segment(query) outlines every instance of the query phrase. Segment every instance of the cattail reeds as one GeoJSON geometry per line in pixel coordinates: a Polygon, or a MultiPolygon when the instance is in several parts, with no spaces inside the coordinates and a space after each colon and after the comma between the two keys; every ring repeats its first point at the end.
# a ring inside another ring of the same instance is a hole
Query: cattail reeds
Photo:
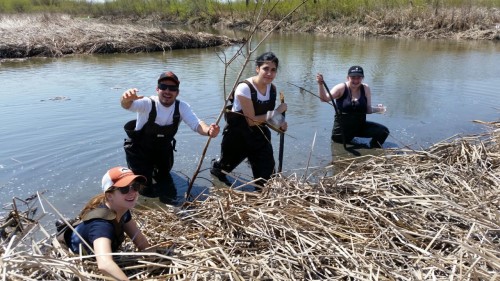
{"type": "MultiPolygon", "coordinates": [[[[157,248],[153,253],[133,252],[133,244],[128,240],[123,247],[124,251],[116,254],[117,263],[135,280],[328,280],[343,279],[370,280],[494,280],[500,276],[500,122],[491,122],[489,132],[479,135],[453,138],[434,145],[425,151],[389,151],[383,156],[370,157],[363,161],[342,160],[314,172],[335,173],[320,178],[317,182],[303,181],[298,175],[278,176],[269,181],[261,193],[240,192],[226,188],[215,188],[206,200],[193,202],[188,208],[165,207],[138,207],[134,214],[141,224],[141,228],[157,248]]],[[[2,242],[2,274],[12,280],[104,279],[92,258],[69,254],[57,246],[53,235],[37,224],[28,235],[18,231],[24,237],[15,243],[8,239],[2,242]],[[43,234],[42,239],[34,241],[34,228],[43,234]]],[[[26,220],[22,229],[28,229],[26,220]]]]}

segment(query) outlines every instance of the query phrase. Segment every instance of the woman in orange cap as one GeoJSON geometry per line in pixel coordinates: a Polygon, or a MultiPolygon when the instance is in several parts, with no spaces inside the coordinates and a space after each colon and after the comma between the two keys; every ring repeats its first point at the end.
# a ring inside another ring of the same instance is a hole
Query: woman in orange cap
{"type": "Polygon", "coordinates": [[[102,272],[119,280],[128,280],[128,278],[118,265],[114,262],[112,253],[117,251],[125,238],[125,233],[127,234],[139,250],[144,250],[150,246],[148,240],[141,231],[133,218],[130,211],[136,204],[139,194],[138,192],[146,181],[146,177],[139,175],[135,175],[130,169],[123,167],[116,167],[111,169],[103,176],[102,183],[103,193],[94,197],[89,201],[81,212],[79,217],[81,221],[75,228],[76,232],[72,232],[66,239],[67,244],[74,253],[91,254],[95,254],[98,267],[102,272]]]}

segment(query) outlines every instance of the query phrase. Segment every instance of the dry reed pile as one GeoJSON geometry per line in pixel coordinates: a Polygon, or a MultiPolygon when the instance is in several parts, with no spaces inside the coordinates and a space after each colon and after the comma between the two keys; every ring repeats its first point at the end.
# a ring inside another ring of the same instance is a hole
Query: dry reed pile
{"type": "Polygon", "coordinates": [[[357,22],[353,22],[348,18],[338,20],[342,23],[335,26],[322,26],[321,24],[310,27],[320,31],[335,34],[349,34],[361,36],[381,36],[401,38],[446,39],[475,40],[500,40],[500,29],[498,25],[500,18],[500,10],[493,8],[490,9],[482,7],[446,8],[428,7],[419,9],[419,8],[408,7],[394,10],[394,11],[381,10],[375,11],[366,11],[366,16],[357,22]]]}
{"type": "Polygon", "coordinates": [[[8,15],[0,16],[0,33],[2,37],[0,44],[0,59],[10,58],[41,57],[58,57],[70,54],[119,53],[128,53],[166,51],[174,49],[201,48],[233,44],[239,41],[230,38],[201,32],[193,33],[127,24],[121,24],[117,25],[100,23],[94,20],[79,18],[72,18],[66,15],[50,14],[24,16],[8,15]]]}
{"type": "MultiPolygon", "coordinates": [[[[158,251],[149,253],[119,253],[116,258],[119,263],[133,279],[152,280],[346,280],[494,280],[500,278],[500,122],[491,122],[491,130],[487,134],[457,138],[439,143],[424,151],[399,151],[361,161],[342,160],[316,173],[335,171],[334,175],[321,177],[318,182],[309,182],[296,175],[274,178],[261,193],[240,192],[229,189],[215,189],[206,200],[193,203],[184,208],[137,209],[136,214],[146,235],[158,246],[158,251]]],[[[68,280],[75,277],[83,279],[103,279],[92,259],[68,254],[59,248],[52,235],[37,225],[45,237],[37,242],[27,234],[17,241],[6,239],[2,245],[2,274],[12,280],[68,280]]],[[[124,249],[132,251],[132,243],[128,240],[124,249]]]]}

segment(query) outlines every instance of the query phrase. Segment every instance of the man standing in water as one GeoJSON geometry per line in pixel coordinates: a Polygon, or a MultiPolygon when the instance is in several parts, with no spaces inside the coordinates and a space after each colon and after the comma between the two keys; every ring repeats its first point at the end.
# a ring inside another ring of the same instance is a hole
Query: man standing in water
{"type": "Polygon", "coordinates": [[[176,141],[174,137],[177,132],[180,120],[184,121],[191,129],[203,136],[216,137],[221,129],[217,124],[208,125],[197,117],[186,102],[178,100],[180,80],[172,71],[166,71],[159,76],[156,89],[157,94],[150,97],[139,96],[136,88],[126,90],[121,97],[121,106],[125,109],[137,113],[137,119],[129,121],[124,128],[129,138],[125,139],[124,146],[128,167],[136,174],[145,176],[147,180],[146,187],[140,194],[150,197],[155,197],[159,195],[162,202],[171,200],[176,197],[176,190],[170,172],[174,162],[174,153],[176,141]],[[153,188],[153,179],[156,183],[157,188],[153,188]]]}

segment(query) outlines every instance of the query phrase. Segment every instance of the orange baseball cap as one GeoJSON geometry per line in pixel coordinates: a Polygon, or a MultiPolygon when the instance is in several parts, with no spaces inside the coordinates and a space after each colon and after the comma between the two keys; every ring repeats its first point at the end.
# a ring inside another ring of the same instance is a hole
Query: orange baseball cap
{"type": "Polygon", "coordinates": [[[127,186],[131,183],[136,180],[140,180],[142,183],[146,183],[146,178],[141,175],[135,175],[131,169],[124,167],[115,167],[107,171],[107,173],[103,176],[102,181],[102,188],[104,192],[108,191],[110,187],[118,187],[118,188],[127,186]]]}

